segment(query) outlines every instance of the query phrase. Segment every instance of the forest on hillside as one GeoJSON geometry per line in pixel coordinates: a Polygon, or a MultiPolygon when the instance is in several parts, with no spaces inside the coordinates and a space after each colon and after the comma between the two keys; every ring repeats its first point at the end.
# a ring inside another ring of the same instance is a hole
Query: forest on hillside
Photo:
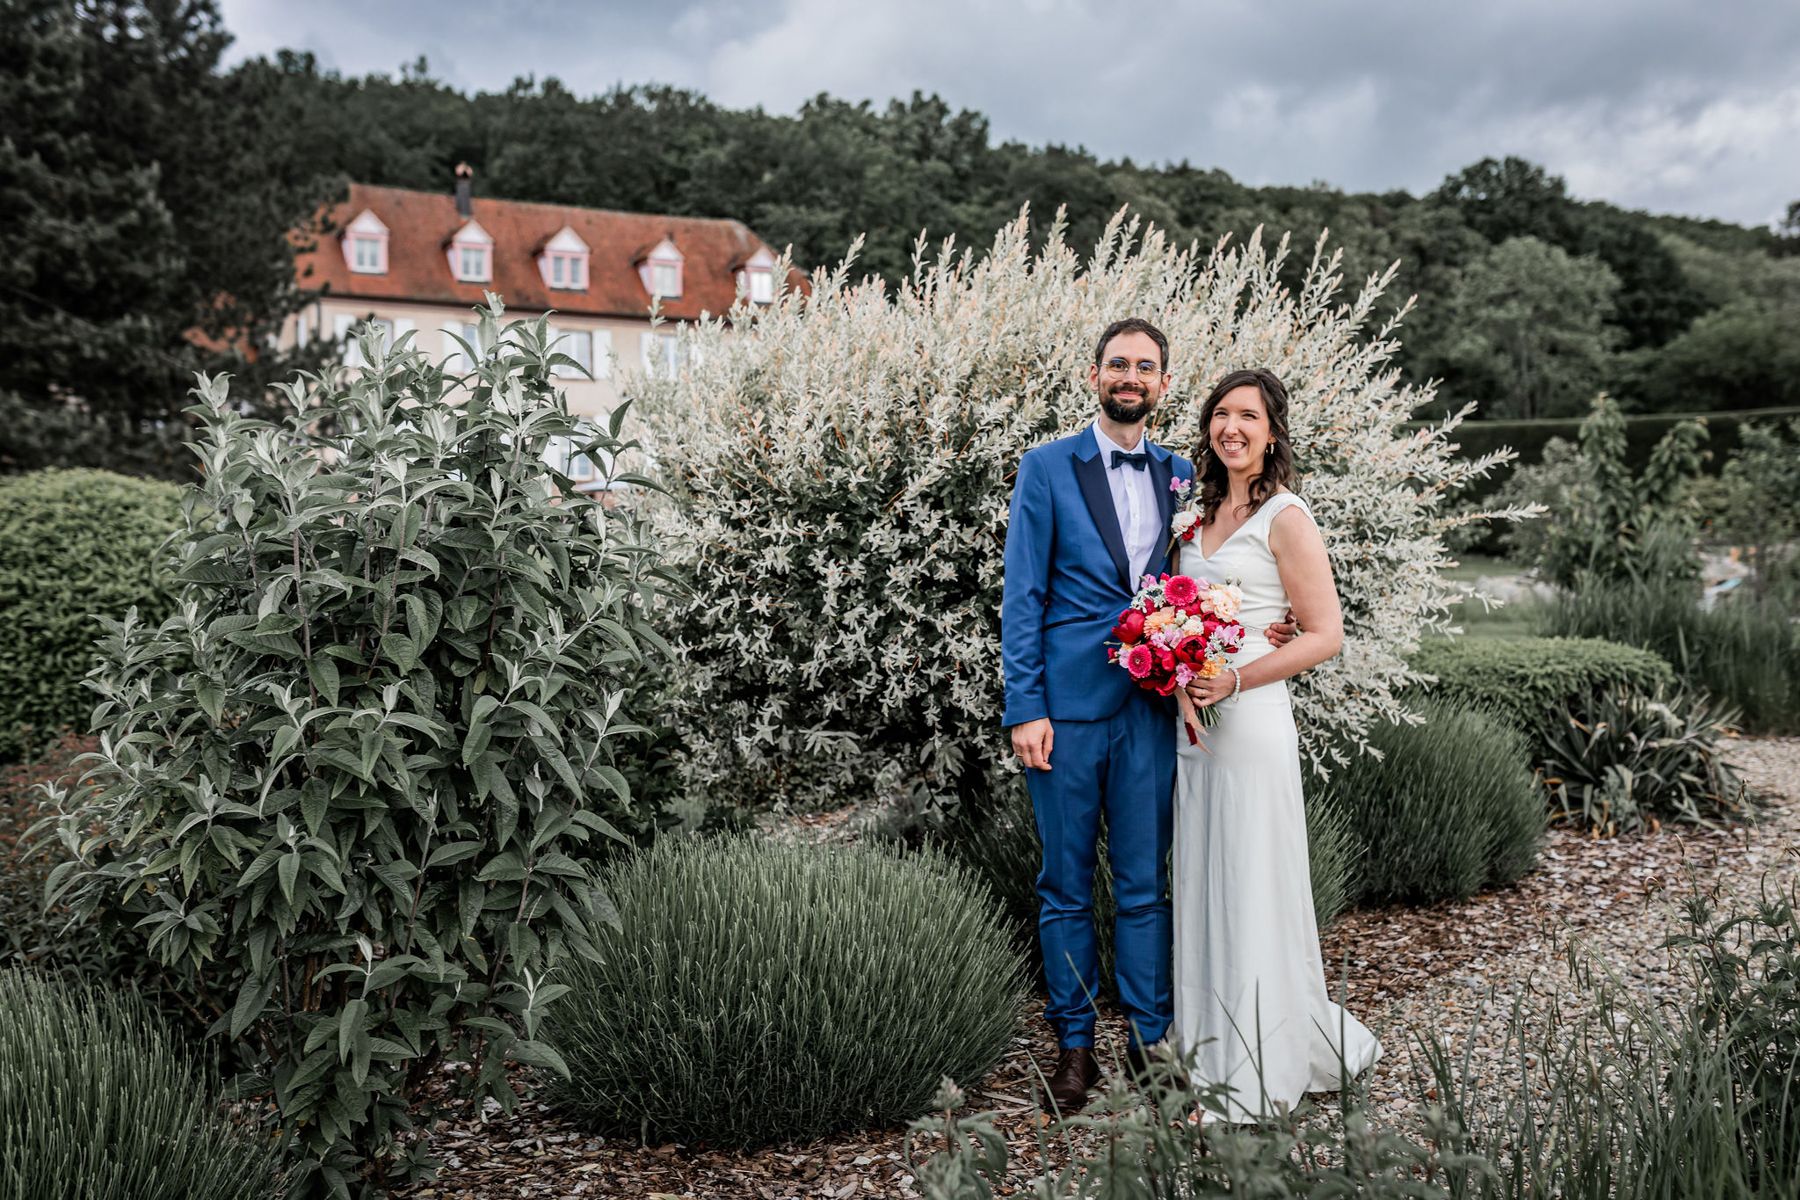
{"type": "Polygon", "coordinates": [[[819,95],[792,115],[725,108],[694,92],[647,84],[582,96],[554,78],[521,78],[503,92],[466,93],[435,78],[423,59],[393,73],[345,78],[298,51],[222,67],[229,34],[209,0],[176,6],[128,0],[1,0],[0,53],[10,65],[0,89],[10,129],[0,152],[0,192],[14,211],[0,226],[0,343],[16,367],[0,385],[0,469],[23,469],[69,453],[162,474],[192,370],[228,368],[266,380],[308,363],[290,356],[234,357],[233,345],[261,343],[302,302],[285,233],[355,182],[448,190],[456,162],[473,165],[477,195],[742,220],[805,268],[834,265],[862,233],[860,268],[897,283],[907,274],[919,234],[980,249],[1027,204],[1039,234],[1064,210],[1072,245],[1088,245],[1122,205],[1184,242],[1292,232],[1295,278],[1326,228],[1351,283],[1400,262],[1390,305],[1418,296],[1402,330],[1401,368],[1415,381],[1441,380],[1440,406],[1476,401],[1482,418],[1574,417],[1604,388],[1634,412],[1718,411],[1800,404],[1800,202],[1776,230],[1639,212],[1575,198],[1551,170],[1516,158],[1484,159],[1450,175],[1432,192],[1347,193],[1327,185],[1252,187],[1213,167],[1105,159],[1084,148],[996,141],[984,116],[929,94],[873,105],[819,95]]]}

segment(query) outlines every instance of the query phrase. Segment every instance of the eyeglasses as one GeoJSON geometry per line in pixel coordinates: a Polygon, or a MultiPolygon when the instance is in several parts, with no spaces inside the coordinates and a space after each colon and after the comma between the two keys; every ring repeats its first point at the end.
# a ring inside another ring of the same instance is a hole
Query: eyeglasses
{"type": "Polygon", "coordinates": [[[1134,363],[1120,357],[1112,357],[1103,361],[1101,365],[1109,372],[1120,375],[1131,373],[1146,376],[1161,374],[1163,369],[1160,363],[1150,360],[1141,360],[1134,363]]]}

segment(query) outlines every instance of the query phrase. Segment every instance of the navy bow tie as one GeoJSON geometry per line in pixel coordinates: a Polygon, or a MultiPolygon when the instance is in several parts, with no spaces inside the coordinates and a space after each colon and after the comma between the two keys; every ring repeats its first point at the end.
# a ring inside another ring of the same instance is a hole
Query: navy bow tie
{"type": "Polygon", "coordinates": [[[1147,469],[1148,461],[1148,452],[1129,452],[1113,449],[1110,464],[1111,468],[1117,468],[1122,464],[1131,466],[1136,469],[1141,470],[1147,469]]]}

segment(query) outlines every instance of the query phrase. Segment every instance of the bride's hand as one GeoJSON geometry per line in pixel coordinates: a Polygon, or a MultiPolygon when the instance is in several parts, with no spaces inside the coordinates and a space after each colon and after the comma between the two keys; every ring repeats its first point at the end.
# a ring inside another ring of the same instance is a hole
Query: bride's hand
{"type": "Polygon", "coordinates": [[[1186,689],[1189,696],[1197,708],[1205,708],[1230,697],[1234,689],[1235,675],[1227,668],[1211,679],[1195,679],[1188,684],[1186,689]]]}

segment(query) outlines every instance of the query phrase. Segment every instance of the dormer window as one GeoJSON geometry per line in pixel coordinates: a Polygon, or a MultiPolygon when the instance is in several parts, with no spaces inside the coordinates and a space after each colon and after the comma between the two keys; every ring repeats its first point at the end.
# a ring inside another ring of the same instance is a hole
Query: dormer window
{"type": "Polygon", "coordinates": [[[771,304],[775,297],[774,270],[776,257],[764,246],[743,263],[737,274],[739,286],[743,289],[752,303],[761,304],[771,304]]]}
{"type": "Polygon", "coordinates": [[[675,298],[683,295],[683,256],[671,238],[666,238],[647,253],[640,262],[640,276],[645,287],[654,298],[675,298]]]}
{"type": "Polygon", "coordinates": [[[453,275],[459,282],[484,283],[492,281],[493,238],[475,221],[471,218],[451,239],[448,249],[449,264],[453,275]]]}
{"type": "Polygon", "coordinates": [[[386,274],[388,267],[388,227],[370,210],[365,210],[346,227],[342,240],[346,262],[352,272],[363,274],[386,274]]]}
{"type": "Polygon", "coordinates": [[[547,242],[538,258],[538,264],[546,285],[553,289],[586,290],[588,274],[588,245],[570,228],[566,226],[547,242]]]}

